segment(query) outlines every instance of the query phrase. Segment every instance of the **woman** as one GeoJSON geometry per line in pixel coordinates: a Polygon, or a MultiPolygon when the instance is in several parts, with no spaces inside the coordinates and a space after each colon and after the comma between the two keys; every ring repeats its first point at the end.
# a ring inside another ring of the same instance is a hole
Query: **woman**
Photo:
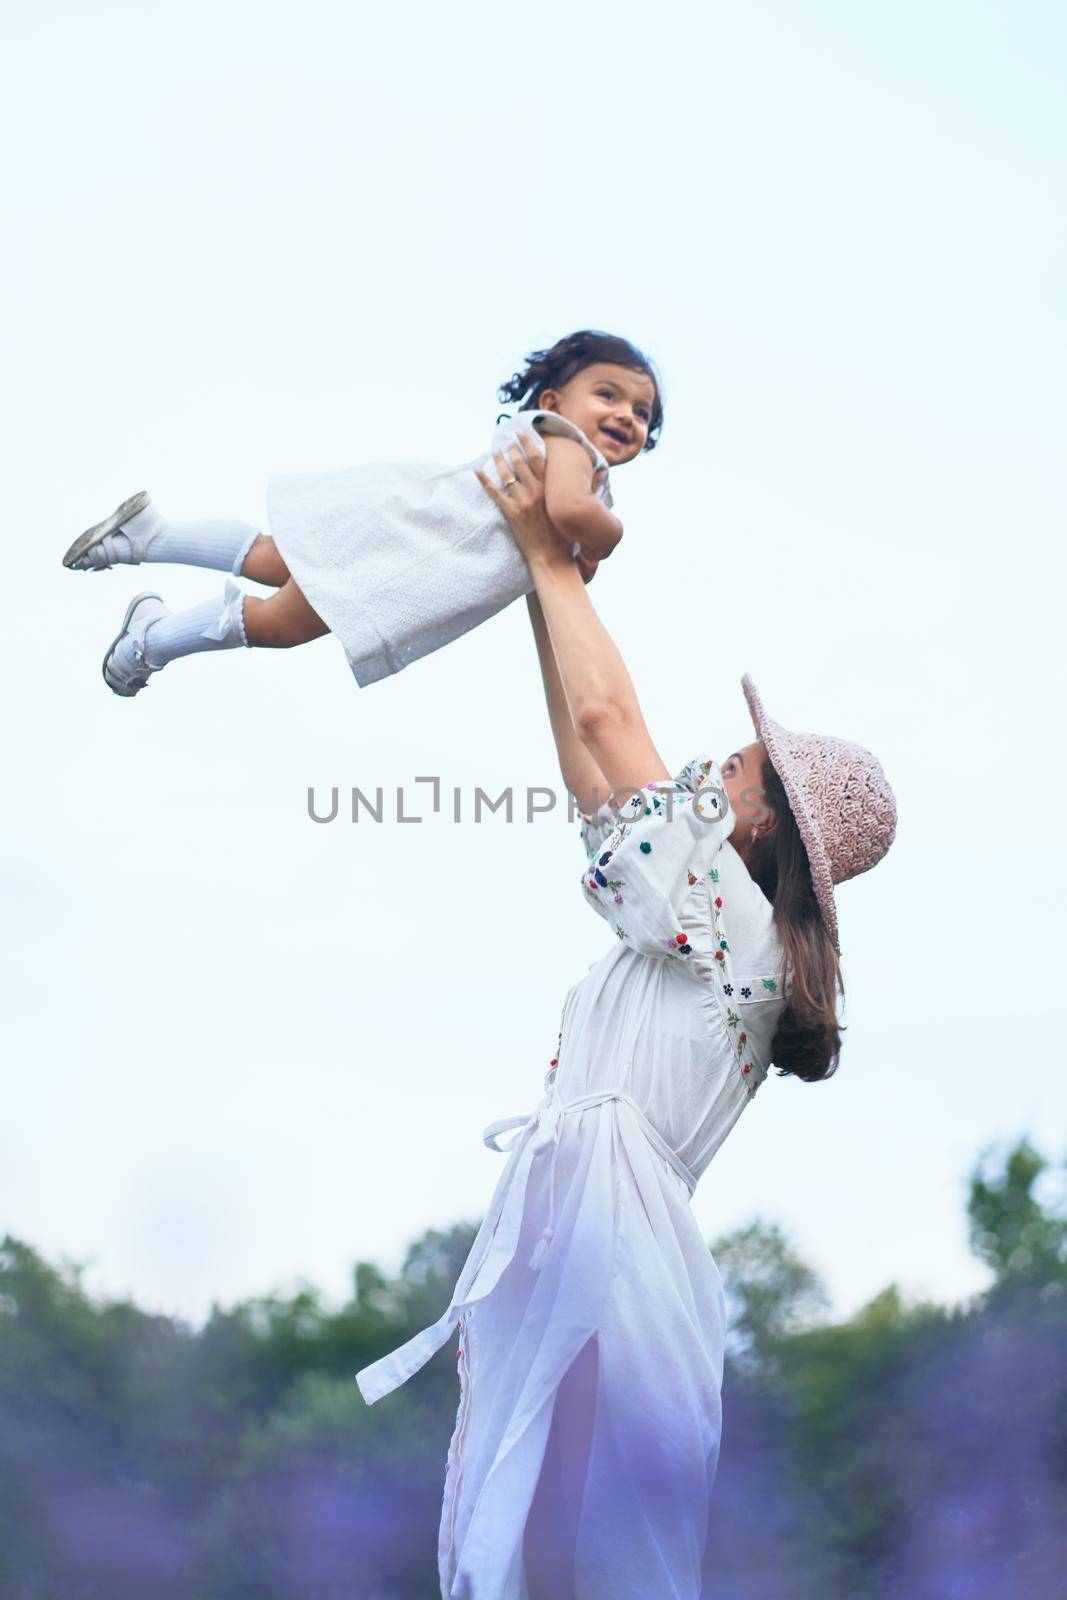
{"type": "Polygon", "coordinates": [[[589,601],[578,566],[546,515],[536,447],[498,458],[503,492],[479,473],[484,488],[507,516],[536,584],[528,600],[563,778],[584,811],[586,898],[618,935],[611,948],[565,998],[559,1047],[536,1112],[491,1125],[486,1143],[515,1127],[507,1164],[448,1308],[438,1323],[357,1375],[369,1403],[410,1377],[460,1326],[460,1403],[449,1455],[438,1547],[442,1596],[457,1600],[696,1600],[720,1436],[725,1304],[719,1273],[688,1207],[695,1183],[773,1065],[810,1083],[831,1075],[841,1047],[835,1005],[842,987],[832,885],[874,866],[893,842],[895,797],[876,758],[857,744],[788,732],[767,716],[749,678],[742,680],[758,738],[721,764],[699,755],[673,779],[648,734],[626,667],[589,601]],[[615,810],[599,801],[628,795],[615,810]]]}

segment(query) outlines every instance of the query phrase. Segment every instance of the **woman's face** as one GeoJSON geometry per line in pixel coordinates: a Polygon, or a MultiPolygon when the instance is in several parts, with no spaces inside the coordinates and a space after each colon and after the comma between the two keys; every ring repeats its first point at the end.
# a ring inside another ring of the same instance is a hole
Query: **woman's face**
{"type": "Polygon", "coordinates": [[[758,741],[748,745],[730,755],[721,765],[724,787],[737,820],[730,841],[740,853],[744,853],[751,842],[753,828],[762,832],[773,820],[773,813],[766,804],[762,783],[762,766],[766,752],[762,742],[758,741]]]}

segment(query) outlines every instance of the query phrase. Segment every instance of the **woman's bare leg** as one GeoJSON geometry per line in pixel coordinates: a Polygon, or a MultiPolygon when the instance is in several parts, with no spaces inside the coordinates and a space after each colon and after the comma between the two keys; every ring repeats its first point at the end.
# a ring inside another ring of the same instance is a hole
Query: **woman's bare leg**
{"type": "MultiPolygon", "coordinates": [[[[292,578],[288,577],[273,596],[262,598],[245,594],[243,608],[243,623],[248,645],[254,647],[291,648],[327,634],[330,630],[310,605],[292,578]]],[[[244,576],[253,576],[246,562],[242,570],[244,576]]]]}
{"type": "Polygon", "coordinates": [[[544,1459],[524,1532],[524,1571],[530,1600],[575,1600],[574,1561],[579,1521],[589,1459],[596,1405],[599,1353],[595,1338],[589,1339],[559,1385],[544,1459]]]}
{"type": "Polygon", "coordinates": [[[240,575],[265,585],[280,588],[286,584],[290,577],[290,572],[280,555],[273,539],[267,535],[260,534],[253,543],[242,563],[240,575]]]}

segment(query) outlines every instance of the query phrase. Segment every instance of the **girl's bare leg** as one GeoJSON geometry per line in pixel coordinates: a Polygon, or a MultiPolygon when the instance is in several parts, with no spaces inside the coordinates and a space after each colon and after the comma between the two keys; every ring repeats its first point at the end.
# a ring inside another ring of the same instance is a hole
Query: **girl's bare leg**
{"type": "MultiPolygon", "coordinates": [[[[310,605],[292,578],[287,576],[275,595],[263,598],[245,594],[243,606],[243,623],[248,645],[254,647],[291,648],[327,634],[330,630],[310,605]]],[[[242,569],[242,575],[254,577],[246,561],[242,569]]],[[[273,542],[268,539],[266,543],[273,547],[273,542]]]]}
{"type": "Polygon", "coordinates": [[[244,559],[241,568],[241,575],[262,584],[280,588],[286,584],[290,577],[289,570],[280,555],[273,539],[267,535],[260,534],[255,540],[244,559]]]}

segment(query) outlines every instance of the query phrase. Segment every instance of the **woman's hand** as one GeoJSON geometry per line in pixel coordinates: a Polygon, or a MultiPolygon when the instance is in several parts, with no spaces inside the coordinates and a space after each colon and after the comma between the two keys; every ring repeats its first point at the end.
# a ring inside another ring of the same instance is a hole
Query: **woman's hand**
{"type": "MultiPolygon", "coordinates": [[[[554,562],[571,562],[571,547],[563,539],[548,516],[544,495],[545,457],[526,433],[521,435],[531,445],[528,458],[518,446],[511,447],[506,456],[498,452],[493,456],[505,488],[502,492],[480,468],[475,473],[484,489],[508,520],[517,544],[529,564],[538,559],[554,562]]],[[[589,582],[584,569],[583,580],[589,582]]]]}

